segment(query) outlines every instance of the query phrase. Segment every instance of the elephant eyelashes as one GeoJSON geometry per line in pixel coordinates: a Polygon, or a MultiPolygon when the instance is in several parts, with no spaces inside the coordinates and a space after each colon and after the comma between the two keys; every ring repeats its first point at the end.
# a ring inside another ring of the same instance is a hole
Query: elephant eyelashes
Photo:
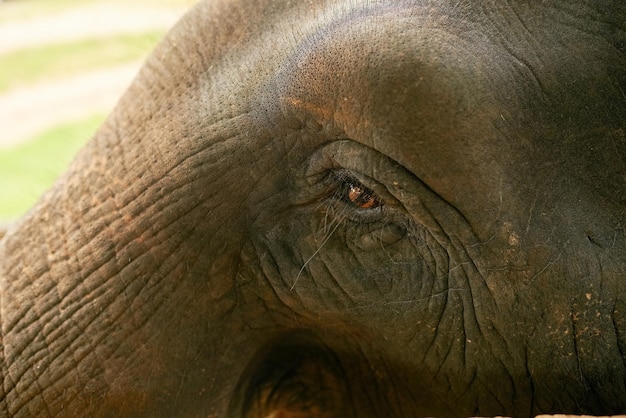
{"type": "Polygon", "coordinates": [[[383,204],[382,200],[376,196],[374,192],[363,185],[357,180],[351,176],[341,175],[338,180],[341,182],[337,193],[340,199],[360,209],[366,210],[380,208],[383,204]]]}
{"type": "Polygon", "coordinates": [[[381,206],[382,203],[373,195],[371,191],[359,185],[349,184],[349,189],[347,193],[347,200],[356,206],[362,209],[372,209],[381,206]]]}

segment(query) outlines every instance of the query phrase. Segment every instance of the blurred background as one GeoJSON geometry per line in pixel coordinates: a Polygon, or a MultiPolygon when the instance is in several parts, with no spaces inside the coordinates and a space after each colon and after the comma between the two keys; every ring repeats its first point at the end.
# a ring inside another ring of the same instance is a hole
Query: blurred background
{"type": "Polygon", "coordinates": [[[24,214],[67,166],[77,151],[88,141],[132,80],[142,62],[166,32],[196,0],[0,0],[0,224],[8,223],[24,214]]]}

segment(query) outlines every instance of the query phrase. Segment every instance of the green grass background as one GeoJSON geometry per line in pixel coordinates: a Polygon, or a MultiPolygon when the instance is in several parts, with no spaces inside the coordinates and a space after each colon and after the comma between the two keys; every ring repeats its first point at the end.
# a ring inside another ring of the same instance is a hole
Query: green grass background
{"type": "Polygon", "coordinates": [[[28,141],[6,150],[0,150],[0,222],[14,219],[20,216],[29,208],[34,205],[41,194],[52,185],[55,179],[63,172],[77,152],[95,132],[104,119],[105,115],[94,115],[86,119],[55,127],[36,136],[28,141]]]}
{"type": "MultiPolygon", "coordinates": [[[[12,221],[26,212],[65,169],[76,153],[91,137],[106,116],[98,114],[85,119],[54,127],[8,149],[0,149],[0,224],[12,221]]],[[[164,34],[164,30],[147,32],[135,35],[113,35],[104,39],[79,39],[64,43],[30,48],[6,54],[0,56],[0,93],[16,88],[47,80],[139,60],[149,53],[164,34]]],[[[15,0],[0,3],[0,24],[66,11],[75,7],[81,7],[99,3],[133,5],[146,7],[173,6],[189,6],[194,0],[15,0]]]]}
{"type": "Polygon", "coordinates": [[[10,89],[30,84],[54,77],[65,77],[82,72],[139,60],[151,51],[163,35],[162,31],[152,31],[137,35],[117,35],[102,39],[82,39],[71,42],[55,45],[49,45],[21,50],[0,56],[0,93],[10,89]]]}

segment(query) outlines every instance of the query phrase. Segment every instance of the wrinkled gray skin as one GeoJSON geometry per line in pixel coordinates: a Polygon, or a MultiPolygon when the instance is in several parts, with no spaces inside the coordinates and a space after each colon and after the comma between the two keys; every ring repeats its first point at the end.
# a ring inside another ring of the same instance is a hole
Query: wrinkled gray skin
{"type": "Polygon", "coordinates": [[[225,0],[202,2],[176,26],[152,55],[111,116],[65,174],[28,215],[10,229],[0,245],[2,348],[2,416],[221,417],[381,417],[495,415],[527,416],[542,412],[609,414],[626,412],[626,121],[626,3],[620,0],[567,1],[389,1],[341,0],[316,1],[225,0]]]}

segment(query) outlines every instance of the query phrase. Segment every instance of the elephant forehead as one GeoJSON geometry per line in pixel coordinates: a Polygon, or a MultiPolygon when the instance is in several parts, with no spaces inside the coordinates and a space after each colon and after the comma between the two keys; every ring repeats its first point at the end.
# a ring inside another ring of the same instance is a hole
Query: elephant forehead
{"type": "Polygon", "coordinates": [[[497,136],[492,122],[500,117],[500,108],[493,95],[486,45],[476,48],[449,30],[443,29],[445,18],[426,8],[404,9],[392,6],[351,14],[331,22],[301,42],[285,68],[279,75],[279,100],[286,112],[313,119],[321,125],[334,125],[348,137],[388,155],[447,197],[467,195],[468,186],[475,195],[483,195],[482,203],[491,199],[495,205],[499,166],[495,162],[496,147],[491,143],[497,136]]]}
{"type": "Polygon", "coordinates": [[[321,121],[333,117],[346,126],[367,122],[372,119],[383,119],[389,125],[390,116],[402,111],[405,117],[419,110],[432,109],[434,103],[457,109],[462,101],[476,95],[475,87],[463,88],[468,83],[475,84],[479,62],[464,47],[452,33],[438,28],[437,20],[432,19],[428,10],[405,10],[403,16],[396,8],[383,12],[363,11],[335,19],[300,41],[294,53],[286,59],[288,63],[279,75],[280,94],[286,102],[309,112],[321,121]]]}

